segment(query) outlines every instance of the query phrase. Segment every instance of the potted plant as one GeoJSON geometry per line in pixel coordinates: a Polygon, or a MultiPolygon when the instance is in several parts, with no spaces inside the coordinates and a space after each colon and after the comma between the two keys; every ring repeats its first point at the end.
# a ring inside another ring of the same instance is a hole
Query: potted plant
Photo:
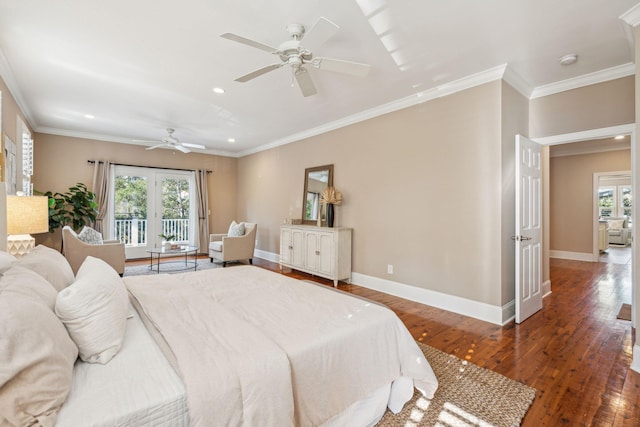
{"type": "Polygon", "coordinates": [[[175,235],[166,235],[162,233],[158,235],[162,240],[162,244],[165,249],[166,250],[170,250],[173,246],[172,241],[174,241],[176,237],[175,235]]]}
{"type": "Polygon", "coordinates": [[[57,229],[68,225],[77,232],[81,230],[85,225],[94,225],[98,214],[98,207],[95,194],[87,189],[86,185],[82,183],[77,183],[64,193],[54,193],[50,191],[41,194],[48,197],[49,219],[49,232],[53,233],[57,229]]]}

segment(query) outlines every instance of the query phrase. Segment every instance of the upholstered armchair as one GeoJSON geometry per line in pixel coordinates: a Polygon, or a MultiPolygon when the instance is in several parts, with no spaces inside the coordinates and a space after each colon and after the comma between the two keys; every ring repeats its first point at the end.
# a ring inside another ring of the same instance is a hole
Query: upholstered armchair
{"type": "Polygon", "coordinates": [[[607,219],[609,240],[609,244],[626,245],[630,236],[631,231],[628,226],[628,219],[625,215],[625,217],[608,217],[607,219]]]}
{"type": "Polygon", "coordinates": [[[70,264],[75,275],[87,256],[92,256],[101,259],[114,268],[121,277],[124,273],[126,257],[125,252],[125,245],[117,240],[103,240],[102,243],[96,242],[96,244],[88,243],[80,239],[77,233],[70,226],[66,226],[62,228],[63,249],[64,255],[70,264]]]}
{"type": "Polygon", "coordinates": [[[246,223],[236,224],[233,222],[227,234],[210,234],[209,253],[211,263],[215,260],[222,263],[225,268],[228,261],[237,261],[247,259],[251,265],[254,252],[257,227],[256,223],[246,223]],[[234,224],[237,226],[244,226],[244,231],[242,235],[230,235],[233,234],[239,234],[237,231],[240,227],[234,229],[234,224]],[[232,232],[236,230],[236,233],[232,232]]]}

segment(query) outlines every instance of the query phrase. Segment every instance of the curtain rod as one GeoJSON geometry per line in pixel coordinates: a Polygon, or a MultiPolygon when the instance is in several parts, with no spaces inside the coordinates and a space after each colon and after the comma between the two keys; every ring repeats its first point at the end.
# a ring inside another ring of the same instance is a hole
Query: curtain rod
{"type": "MultiPolygon", "coordinates": [[[[129,164],[115,163],[111,163],[109,164],[117,166],[136,167],[140,168],[161,169],[168,170],[187,171],[194,172],[197,171],[193,169],[171,168],[166,167],[146,166],[135,165],[129,164]]],[[[96,160],[88,160],[86,161],[90,164],[95,164],[96,160]]],[[[214,171],[209,170],[206,170],[206,173],[211,173],[214,171]]],[[[97,161],[99,163],[105,163],[102,161],[97,161]]]]}

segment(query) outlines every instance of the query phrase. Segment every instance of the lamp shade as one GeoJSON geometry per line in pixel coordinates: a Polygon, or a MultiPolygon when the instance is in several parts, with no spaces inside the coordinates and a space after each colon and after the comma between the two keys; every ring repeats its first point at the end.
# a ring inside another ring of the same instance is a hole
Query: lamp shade
{"type": "Polygon", "coordinates": [[[7,235],[15,235],[43,233],[49,231],[48,210],[48,197],[44,196],[7,196],[7,235]]]}

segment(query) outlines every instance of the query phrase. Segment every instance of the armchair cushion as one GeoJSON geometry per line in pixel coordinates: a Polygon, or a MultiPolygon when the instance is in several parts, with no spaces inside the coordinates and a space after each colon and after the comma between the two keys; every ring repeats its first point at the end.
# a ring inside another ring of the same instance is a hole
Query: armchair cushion
{"type": "Polygon", "coordinates": [[[92,228],[87,226],[85,226],[77,236],[79,240],[89,244],[93,244],[95,245],[104,243],[101,233],[100,233],[92,228]]]}
{"type": "Polygon", "coordinates": [[[611,219],[607,221],[609,229],[612,230],[621,230],[624,226],[625,219],[611,219]]]}

